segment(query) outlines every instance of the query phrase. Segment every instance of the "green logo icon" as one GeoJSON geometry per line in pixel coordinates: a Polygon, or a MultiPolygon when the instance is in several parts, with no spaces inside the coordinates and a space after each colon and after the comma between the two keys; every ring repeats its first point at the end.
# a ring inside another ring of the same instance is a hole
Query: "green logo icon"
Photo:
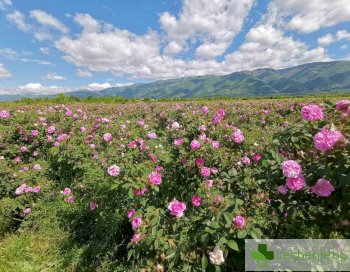
{"type": "Polygon", "coordinates": [[[274,258],[274,252],[272,251],[268,251],[267,248],[267,244],[259,244],[258,247],[258,251],[252,251],[251,253],[251,257],[258,262],[258,266],[261,267],[267,267],[267,261],[269,260],[273,260],[274,258]]]}

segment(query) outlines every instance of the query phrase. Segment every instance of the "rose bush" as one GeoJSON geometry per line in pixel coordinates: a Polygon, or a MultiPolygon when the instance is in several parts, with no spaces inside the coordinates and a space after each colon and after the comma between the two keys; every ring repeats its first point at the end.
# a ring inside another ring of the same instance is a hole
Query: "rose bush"
{"type": "Polygon", "coordinates": [[[115,105],[111,104],[55,104],[47,106],[4,105],[0,110],[0,204],[0,235],[12,233],[28,233],[39,229],[43,220],[54,216],[57,227],[67,233],[68,238],[59,247],[68,260],[55,264],[57,271],[67,270],[71,261],[68,256],[73,255],[80,261],[77,265],[89,270],[125,271],[244,271],[244,238],[310,238],[349,237],[350,165],[350,151],[349,100],[307,99],[301,103],[283,99],[275,103],[268,101],[220,101],[160,103],[156,102],[115,105]]]}

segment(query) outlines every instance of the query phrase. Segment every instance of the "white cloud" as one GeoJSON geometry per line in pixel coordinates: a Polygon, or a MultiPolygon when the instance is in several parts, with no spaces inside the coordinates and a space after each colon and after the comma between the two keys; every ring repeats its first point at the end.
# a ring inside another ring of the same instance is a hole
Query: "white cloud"
{"type": "Polygon", "coordinates": [[[241,46],[238,51],[226,56],[225,60],[227,68],[235,70],[249,69],[266,67],[281,68],[296,65],[307,62],[329,60],[324,49],[320,47],[310,50],[305,43],[295,40],[291,37],[287,36],[280,30],[268,24],[260,24],[249,31],[246,37],[246,41],[241,46]]]}
{"type": "Polygon", "coordinates": [[[329,45],[332,43],[337,42],[343,40],[350,40],[350,32],[348,32],[345,30],[339,30],[333,35],[329,33],[317,39],[319,45],[324,47],[329,45]]]}
{"type": "Polygon", "coordinates": [[[112,87],[112,85],[108,82],[104,82],[106,83],[92,83],[88,85],[88,89],[91,90],[95,91],[104,89],[112,87]]]}
{"type": "Polygon", "coordinates": [[[30,17],[35,19],[38,23],[44,26],[50,27],[60,31],[61,32],[65,34],[69,32],[69,29],[64,24],[54,17],[44,11],[40,10],[31,10],[30,13],[30,17]]]}
{"type": "Polygon", "coordinates": [[[94,83],[88,84],[88,86],[84,88],[93,91],[97,91],[102,90],[108,88],[115,87],[119,87],[130,86],[134,84],[132,83],[119,83],[113,84],[113,85],[108,82],[104,82],[106,83],[94,83]]]}
{"type": "Polygon", "coordinates": [[[66,92],[70,91],[70,89],[68,88],[56,86],[44,86],[40,83],[28,83],[28,84],[14,88],[7,88],[8,94],[39,94],[48,95],[66,92]]]}
{"type": "Polygon", "coordinates": [[[16,60],[27,63],[35,63],[43,65],[54,66],[56,66],[52,63],[44,60],[28,58],[25,56],[29,54],[27,54],[22,52],[21,54],[17,52],[10,48],[0,48],[0,56],[2,56],[8,59],[12,60],[16,60]]]}
{"type": "Polygon", "coordinates": [[[240,1],[222,0],[209,1],[205,0],[184,0],[182,8],[178,18],[168,12],[166,12],[160,15],[160,23],[167,36],[168,44],[164,50],[165,54],[174,55],[184,50],[190,46],[189,42],[192,38],[201,43],[196,50],[196,56],[200,58],[211,58],[223,54],[230,45],[236,35],[241,31],[245,17],[253,4],[254,0],[244,0],[240,1]]]}
{"type": "Polygon", "coordinates": [[[8,78],[12,77],[11,73],[6,69],[5,68],[1,62],[0,64],[0,78],[8,78]]]}
{"type": "Polygon", "coordinates": [[[48,55],[49,55],[50,51],[50,48],[46,47],[40,47],[39,49],[43,54],[48,55]]]}
{"type": "Polygon", "coordinates": [[[81,69],[77,69],[77,72],[76,73],[78,77],[92,77],[92,73],[90,71],[81,69]]]}
{"type": "Polygon", "coordinates": [[[44,77],[48,80],[55,81],[62,81],[66,80],[66,78],[62,76],[58,75],[55,73],[51,73],[49,74],[44,77]]]}
{"type": "Polygon", "coordinates": [[[278,23],[283,22],[284,26],[290,29],[296,30],[302,33],[310,33],[319,30],[320,28],[333,26],[339,23],[350,21],[350,4],[349,0],[333,0],[329,1],[321,0],[275,0],[271,2],[269,9],[270,15],[273,15],[278,23]]]}
{"type": "Polygon", "coordinates": [[[0,10],[5,11],[10,7],[12,6],[12,1],[10,0],[0,0],[0,10]]]}
{"type": "Polygon", "coordinates": [[[13,24],[20,30],[24,32],[29,32],[31,31],[31,27],[25,20],[25,16],[19,11],[17,9],[6,15],[7,20],[13,24]]]}
{"type": "Polygon", "coordinates": [[[349,48],[349,46],[345,44],[340,47],[341,50],[345,50],[349,48]]]}

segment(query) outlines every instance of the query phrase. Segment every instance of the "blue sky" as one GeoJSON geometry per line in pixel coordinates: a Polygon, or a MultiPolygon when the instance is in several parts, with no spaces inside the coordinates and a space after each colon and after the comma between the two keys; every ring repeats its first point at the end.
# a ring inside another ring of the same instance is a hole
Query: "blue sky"
{"type": "Polygon", "coordinates": [[[263,67],[282,68],[309,62],[350,59],[350,6],[348,0],[238,0],[133,0],[125,1],[109,0],[89,1],[77,0],[73,1],[63,0],[37,1],[0,0],[0,94],[55,93],[81,89],[98,90],[108,87],[171,78],[212,74],[226,74],[236,71],[263,67]]]}

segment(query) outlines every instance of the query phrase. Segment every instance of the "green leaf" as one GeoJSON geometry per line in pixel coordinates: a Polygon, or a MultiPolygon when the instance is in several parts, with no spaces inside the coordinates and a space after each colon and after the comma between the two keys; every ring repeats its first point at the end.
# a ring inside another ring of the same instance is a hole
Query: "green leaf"
{"type": "Polygon", "coordinates": [[[210,227],[214,228],[215,229],[220,228],[220,226],[218,222],[214,221],[212,223],[211,221],[210,227]]]}
{"type": "Polygon", "coordinates": [[[202,271],[206,271],[206,269],[208,265],[208,260],[205,254],[202,256],[201,264],[202,266],[202,271]]]}
{"type": "Polygon", "coordinates": [[[235,201],[237,205],[243,205],[244,203],[244,201],[242,199],[238,198],[236,198],[236,201],[235,201]]]}
{"type": "Polygon", "coordinates": [[[134,252],[133,248],[131,251],[130,249],[127,255],[127,260],[129,261],[134,252]]]}
{"type": "Polygon", "coordinates": [[[262,231],[258,228],[253,228],[251,232],[251,234],[252,238],[257,239],[261,239],[262,233],[262,231]]]}
{"type": "Polygon", "coordinates": [[[227,243],[228,246],[232,249],[236,251],[239,251],[238,245],[236,241],[232,240],[229,240],[227,243]]]}
{"type": "Polygon", "coordinates": [[[230,176],[237,176],[238,173],[236,169],[234,168],[233,168],[229,170],[228,173],[230,176]]]}
{"type": "Polygon", "coordinates": [[[247,235],[247,231],[245,230],[238,230],[237,237],[238,238],[240,238],[241,239],[246,237],[247,235]]]}
{"type": "Polygon", "coordinates": [[[231,213],[227,212],[223,212],[223,215],[227,224],[232,224],[233,216],[231,213]]]}

